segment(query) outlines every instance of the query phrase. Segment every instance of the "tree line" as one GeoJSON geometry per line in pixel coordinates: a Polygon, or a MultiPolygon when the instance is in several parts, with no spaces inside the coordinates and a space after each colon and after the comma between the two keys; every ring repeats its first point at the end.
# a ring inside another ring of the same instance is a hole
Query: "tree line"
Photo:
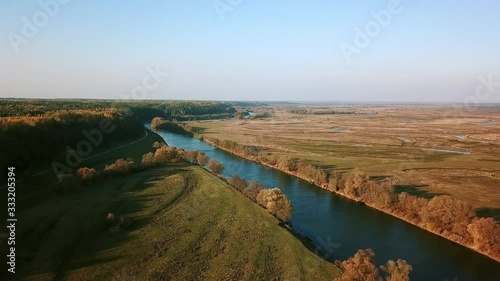
{"type": "Polygon", "coordinates": [[[221,102],[209,101],[134,101],[124,100],[120,101],[104,100],[40,100],[30,99],[26,100],[22,99],[0,99],[0,117],[18,116],[29,117],[33,117],[43,115],[47,113],[64,110],[72,111],[75,110],[102,110],[112,108],[128,110],[136,117],[142,121],[148,121],[157,116],[163,117],[169,120],[176,120],[180,121],[224,118],[234,116],[236,109],[230,104],[221,102]]]}
{"type": "MultiPolygon", "coordinates": [[[[105,109],[101,110],[60,110],[33,117],[20,116],[4,117],[0,118],[0,146],[6,151],[0,155],[0,165],[2,169],[8,166],[14,166],[23,171],[27,175],[55,161],[65,162],[65,151],[80,149],[76,146],[83,140],[88,141],[89,136],[85,134],[100,128],[104,121],[114,128],[111,132],[102,135],[98,138],[99,142],[92,140],[96,149],[104,149],[110,147],[115,143],[129,139],[138,138],[144,134],[143,124],[136,119],[129,111],[114,109],[105,109]]],[[[85,147],[86,153],[89,147],[85,147]]]]}
{"type": "MultiPolygon", "coordinates": [[[[104,137],[98,149],[106,149],[119,142],[137,138],[144,134],[143,122],[160,115],[167,120],[183,119],[187,120],[191,119],[220,118],[234,114],[235,110],[231,105],[220,102],[198,101],[121,101],[117,102],[108,100],[35,100],[13,99],[0,99],[0,146],[7,151],[0,155],[0,168],[14,166],[24,171],[24,175],[28,176],[53,161],[64,162],[65,153],[69,149],[78,149],[74,147],[81,141],[86,139],[82,132],[99,128],[99,123],[105,119],[112,123],[115,128],[113,132],[104,137]]],[[[6,176],[1,174],[0,179],[6,176]]],[[[171,131],[175,127],[169,127],[171,131]]],[[[171,123],[162,125],[166,126],[171,123]]]]}

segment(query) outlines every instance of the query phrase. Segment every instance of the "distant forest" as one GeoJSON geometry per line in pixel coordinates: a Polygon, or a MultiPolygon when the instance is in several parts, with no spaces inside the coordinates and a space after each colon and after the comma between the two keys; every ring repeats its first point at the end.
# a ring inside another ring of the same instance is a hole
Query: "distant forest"
{"type": "Polygon", "coordinates": [[[89,100],[5,100],[0,100],[0,147],[4,148],[0,156],[0,166],[3,171],[10,166],[15,166],[18,171],[22,171],[26,175],[32,174],[42,169],[47,169],[52,161],[58,160],[64,162],[68,148],[78,150],[79,143],[81,152],[85,152],[86,146],[81,144],[83,140],[91,143],[94,153],[134,139],[138,139],[144,135],[144,128],[143,123],[150,121],[155,117],[161,117],[167,120],[175,120],[179,121],[192,120],[230,118],[236,111],[231,105],[221,102],[197,101],[190,102],[184,101],[118,101],[120,102],[89,100]],[[114,128],[109,132],[102,132],[103,125],[107,128],[114,128]],[[100,134],[104,135],[97,146],[92,141],[96,142],[101,139],[100,134]]]}

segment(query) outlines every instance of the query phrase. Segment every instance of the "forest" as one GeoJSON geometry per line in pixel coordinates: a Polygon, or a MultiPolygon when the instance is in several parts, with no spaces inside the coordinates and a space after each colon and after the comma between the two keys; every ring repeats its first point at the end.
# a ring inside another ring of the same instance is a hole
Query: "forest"
{"type": "Polygon", "coordinates": [[[75,146],[83,140],[87,140],[85,133],[98,129],[104,120],[113,126],[113,131],[103,136],[102,140],[93,152],[98,152],[131,140],[137,139],[144,135],[144,129],[143,122],[149,121],[154,117],[160,116],[168,120],[181,120],[215,118],[227,118],[236,111],[231,105],[220,102],[197,101],[193,102],[177,101],[156,102],[150,101],[125,101],[121,102],[89,100],[28,100],[14,99],[10,100],[2,99],[0,103],[0,147],[10,152],[0,154],[0,167],[3,169],[9,166],[14,166],[22,172],[25,177],[47,168],[52,161],[64,161],[68,151],[79,149],[75,146]]]}

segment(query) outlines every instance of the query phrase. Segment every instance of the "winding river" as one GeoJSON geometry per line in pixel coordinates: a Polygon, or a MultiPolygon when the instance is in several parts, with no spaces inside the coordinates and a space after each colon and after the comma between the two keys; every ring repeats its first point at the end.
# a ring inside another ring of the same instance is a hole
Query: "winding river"
{"type": "Polygon", "coordinates": [[[204,151],[208,157],[222,162],[225,168],[223,174],[227,178],[237,175],[248,180],[258,179],[265,187],[279,187],[293,203],[293,213],[291,222],[296,230],[312,240],[319,250],[331,260],[349,258],[359,249],[372,248],[376,254],[376,260],[379,265],[390,259],[405,259],[413,268],[410,280],[435,281],[500,281],[500,263],[468,249],[393,217],[321,189],[304,181],[284,173],[230,154],[196,139],[164,131],[156,131],[169,145],[188,150],[204,151]]]}

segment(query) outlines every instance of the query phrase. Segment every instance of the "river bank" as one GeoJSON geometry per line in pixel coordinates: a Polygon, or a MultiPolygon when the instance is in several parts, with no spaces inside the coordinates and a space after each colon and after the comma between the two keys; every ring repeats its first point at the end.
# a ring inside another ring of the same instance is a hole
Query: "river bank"
{"type": "Polygon", "coordinates": [[[500,263],[500,256],[494,256],[484,251],[482,251],[469,244],[462,243],[444,234],[431,229],[420,223],[412,221],[405,217],[404,214],[401,214],[392,209],[382,208],[371,203],[346,195],[345,193],[330,189],[327,184],[323,186],[316,183],[312,180],[294,171],[289,171],[279,167],[278,165],[274,165],[261,161],[259,158],[236,151],[225,148],[215,143],[209,139],[205,138],[201,135],[195,133],[194,137],[210,145],[239,157],[253,162],[282,172],[306,181],[315,186],[340,196],[367,206],[378,211],[385,213],[422,229],[435,235],[439,236],[459,245],[465,247],[500,263]]]}

